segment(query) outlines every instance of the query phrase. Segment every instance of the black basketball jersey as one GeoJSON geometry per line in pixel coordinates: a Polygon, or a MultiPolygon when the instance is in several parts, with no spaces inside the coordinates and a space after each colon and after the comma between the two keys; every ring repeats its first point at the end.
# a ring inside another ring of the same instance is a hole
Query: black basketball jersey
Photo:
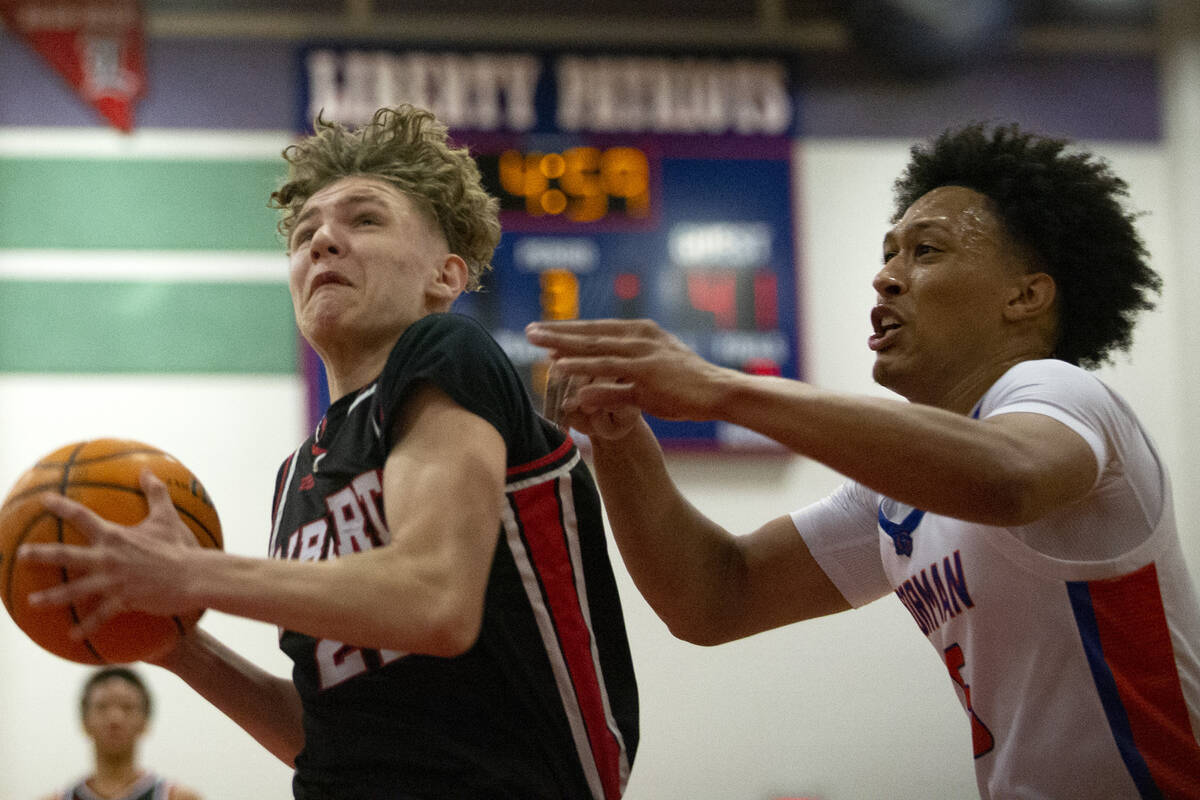
{"type": "MultiPolygon", "coordinates": [[[[314,434],[280,468],[273,511],[272,557],[303,560],[326,559],[383,545],[390,539],[382,501],[381,478],[395,419],[414,390],[427,381],[498,429],[507,447],[507,480],[498,545],[488,581],[482,629],[475,646],[459,657],[447,658],[359,648],[284,631],[280,645],[294,662],[293,678],[304,704],[305,746],[295,763],[294,794],[300,800],[400,800],[404,798],[614,799],[622,794],[638,741],[637,693],[620,603],[607,551],[599,498],[592,478],[571,440],[536,413],[512,364],[490,335],[475,321],[459,314],[436,314],[414,323],[399,339],[377,380],[332,404],[314,434]]],[[[452,496],[427,501],[452,504],[452,496]]]]}

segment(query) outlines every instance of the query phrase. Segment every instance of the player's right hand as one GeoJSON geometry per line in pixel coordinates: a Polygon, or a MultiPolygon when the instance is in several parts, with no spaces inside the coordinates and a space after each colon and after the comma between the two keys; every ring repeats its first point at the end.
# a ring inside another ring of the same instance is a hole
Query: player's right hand
{"type": "Polygon", "coordinates": [[[579,381],[563,403],[563,410],[590,416],[599,412],[618,414],[618,409],[633,406],[662,419],[702,421],[717,418],[719,402],[730,379],[731,371],[706,361],[651,320],[573,320],[532,323],[526,327],[526,336],[532,344],[549,349],[557,371],[579,381]]]}

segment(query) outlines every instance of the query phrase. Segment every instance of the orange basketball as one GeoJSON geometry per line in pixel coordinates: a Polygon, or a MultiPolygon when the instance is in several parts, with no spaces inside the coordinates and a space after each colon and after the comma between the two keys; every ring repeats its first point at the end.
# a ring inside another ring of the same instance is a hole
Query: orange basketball
{"type": "Polygon", "coordinates": [[[161,616],[134,611],[119,613],[83,641],[70,638],[68,629],[89,614],[99,600],[92,598],[67,606],[32,608],[26,600],[28,594],[72,579],[71,570],[49,565],[15,561],[15,552],[21,544],[55,542],[87,544],[83,535],[45,509],[39,497],[46,491],[58,492],[85,505],[105,519],[127,525],[139,523],[148,513],[148,504],[138,483],[141,470],[147,467],[166,484],[175,507],[202,547],[224,547],[217,511],[203,486],[183,464],[162,450],[136,441],[106,438],[74,443],[45,456],[19,478],[0,508],[0,594],[12,619],[36,644],[65,659],[86,664],[127,663],[151,658],[166,651],[198,621],[202,611],[178,616],[161,616]]]}

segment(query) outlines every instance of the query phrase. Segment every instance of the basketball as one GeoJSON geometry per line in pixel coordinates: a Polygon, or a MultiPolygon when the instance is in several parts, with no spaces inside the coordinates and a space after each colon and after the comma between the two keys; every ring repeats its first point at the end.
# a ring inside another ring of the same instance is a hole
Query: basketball
{"type": "Polygon", "coordinates": [[[146,467],[165,483],[175,508],[203,548],[224,548],[217,511],[203,486],[183,464],[158,448],[132,440],[105,438],[68,444],[41,459],[18,479],[0,509],[0,595],[15,624],[42,648],[63,658],[83,664],[127,663],[148,659],[165,652],[199,620],[202,610],[179,616],[159,616],[137,611],[120,612],[82,641],[70,638],[69,629],[93,610],[99,599],[90,597],[71,605],[31,608],[26,599],[29,594],[72,579],[71,571],[57,566],[15,561],[16,550],[24,543],[60,543],[87,545],[87,538],[44,508],[39,496],[51,490],[83,504],[107,520],[130,526],[143,520],[150,509],[139,483],[139,474],[146,467]]]}

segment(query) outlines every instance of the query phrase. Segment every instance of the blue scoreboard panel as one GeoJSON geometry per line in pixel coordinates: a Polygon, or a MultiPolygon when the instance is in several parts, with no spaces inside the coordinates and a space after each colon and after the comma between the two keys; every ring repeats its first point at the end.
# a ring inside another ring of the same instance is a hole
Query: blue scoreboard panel
{"type": "MultiPolygon", "coordinates": [[[[522,131],[462,129],[451,126],[451,137],[474,154],[488,190],[500,200],[503,235],[482,291],[462,296],[455,308],[482,321],[515,363],[537,405],[542,402],[547,365],[545,352],[527,343],[522,330],[533,319],[612,318],[653,318],[704,357],[716,363],[757,374],[802,377],[797,318],[798,295],[792,194],[791,139],[785,135],[564,131],[545,125],[522,131]]],[[[649,421],[665,448],[747,452],[778,450],[778,446],[750,431],[723,423],[649,421]]]]}

